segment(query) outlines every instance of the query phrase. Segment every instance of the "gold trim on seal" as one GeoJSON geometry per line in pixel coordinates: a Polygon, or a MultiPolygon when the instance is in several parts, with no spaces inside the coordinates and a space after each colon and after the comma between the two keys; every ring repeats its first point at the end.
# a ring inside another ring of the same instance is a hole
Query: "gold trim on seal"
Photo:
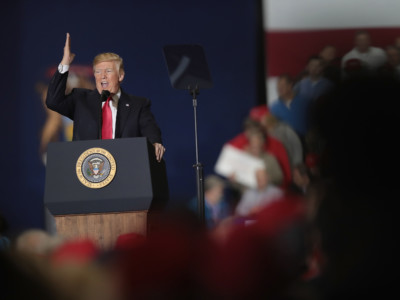
{"type": "Polygon", "coordinates": [[[79,157],[76,164],[76,174],[80,182],[84,185],[89,188],[97,189],[98,188],[102,188],[106,186],[113,180],[116,173],[116,163],[114,158],[111,153],[106,150],[102,148],[90,148],[82,153],[79,157]],[[86,179],[83,174],[82,167],[85,159],[92,154],[100,154],[106,157],[110,164],[110,173],[105,179],[100,182],[96,183],[91,182],[86,179]]]}

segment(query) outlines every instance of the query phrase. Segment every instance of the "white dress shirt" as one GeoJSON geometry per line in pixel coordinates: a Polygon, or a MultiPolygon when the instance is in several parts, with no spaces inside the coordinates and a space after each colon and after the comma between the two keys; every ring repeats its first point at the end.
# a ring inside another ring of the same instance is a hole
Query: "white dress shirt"
{"type": "Polygon", "coordinates": [[[343,56],[341,64],[344,69],[347,61],[351,59],[358,59],[363,63],[364,63],[367,68],[371,70],[375,70],[381,66],[385,63],[387,59],[386,54],[383,49],[376,47],[369,47],[369,50],[366,52],[360,52],[355,48],[343,56]]]}
{"type": "Polygon", "coordinates": [[[269,184],[266,188],[262,190],[258,190],[257,188],[250,188],[245,191],[242,196],[235,210],[235,213],[241,216],[247,216],[256,208],[264,208],[268,205],[276,201],[280,201],[283,195],[284,195],[283,190],[276,186],[269,184]]]}

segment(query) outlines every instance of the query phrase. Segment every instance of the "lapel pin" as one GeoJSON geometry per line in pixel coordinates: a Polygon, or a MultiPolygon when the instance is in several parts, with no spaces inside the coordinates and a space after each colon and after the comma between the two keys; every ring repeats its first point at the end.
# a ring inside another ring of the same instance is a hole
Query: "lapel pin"
{"type": "Polygon", "coordinates": [[[126,107],[129,107],[131,105],[127,104],[126,103],[126,107]]]}

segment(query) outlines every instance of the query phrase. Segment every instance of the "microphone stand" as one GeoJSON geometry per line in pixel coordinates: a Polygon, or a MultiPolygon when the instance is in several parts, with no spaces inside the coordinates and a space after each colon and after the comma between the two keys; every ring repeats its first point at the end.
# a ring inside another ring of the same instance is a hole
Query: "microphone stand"
{"type": "Polygon", "coordinates": [[[196,169],[197,193],[198,217],[203,226],[206,225],[205,218],[204,184],[203,173],[203,166],[199,161],[197,127],[197,114],[196,110],[197,106],[197,97],[200,88],[208,88],[212,87],[212,82],[204,52],[202,46],[193,44],[186,44],[181,45],[167,45],[163,47],[164,54],[167,65],[171,83],[174,88],[188,90],[191,95],[193,100],[194,120],[196,155],[196,164],[192,167],[196,169]]]}
{"type": "Polygon", "coordinates": [[[204,192],[204,186],[203,169],[203,165],[199,162],[198,147],[197,123],[197,95],[200,93],[197,87],[193,89],[190,89],[190,93],[192,96],[193,100],[194,120],[195,138],[196,160],[196,164],[192,167],[197,169],[196,170],[197,193],[198,207],[198,215],[201,223],[205,226],[205,215],[204,192]]]}

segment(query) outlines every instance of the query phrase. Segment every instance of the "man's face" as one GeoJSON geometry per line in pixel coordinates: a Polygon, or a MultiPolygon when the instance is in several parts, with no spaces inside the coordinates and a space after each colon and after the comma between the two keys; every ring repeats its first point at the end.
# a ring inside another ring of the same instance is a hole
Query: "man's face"
{"type": "Polygon", "coordinates": [[[108,90],[112,94],[117,93],[120,87],[120,83],[121,83],[124,77],[124,73],[118,71],[116,61],[107,61],[98,63],[94,67],[94,73],[97,91],[101,94],[102,90],[108,90]]]}
{"type": "Polygon", "coordinates": [[[206,200],[210,205],[214,205],[220,202],[222,199],[224,191],[224,186],[219,184],[217,184],[217,185],[210,189],[205,192],[207,195],[206,200]]]}
{"type": "Polygon", "coordinates": [[[368,34],[362,33],[363,34],[358,34],[355,39],[355,45],[360,52],[364,52],[368,51],[368,50],[370,46],[370,37],[368,34]]]}
{"type": "Polygon", "coordinates": [[[312,59],[308,64],[307,68],[310,76],[317,76],[321,75],[322,71],[322,65],[320,60],[318,59],[312,59]]]}
{"type": "Polygon", "coordinates": [[[327,46],[329,47],[326,47],[321,51],[320,56],[323,60],[329,62],[336,58],[336,48],[331,46],[327,46]]]}
{"type": "Polygon", "coordinates": [[[398,37],[395,39],[394,46],[395,46],[399,48],[400,48],[400,37],[398,37]]]}
{"type": "Polygon", "coordinates": [[[388,62],[393,66],[398,66],[400,63],[400,53],[397,49],[391,48],[390,48],[386,50],[386,53],[388,58],[388,62]]]}
{"type": "Polygon", "coordinates": [[[250,133],[248,136],[248,142],[249,140],[248,149],[250,153],[251,154],[258,157],[262,155],[264,146],[265,140],[262,135],[262,133],[258,134],[254,133],[250,133]]]}
{"type": "Polygon", "coordinates": [[[277,90],[279,97],[283,98],[290,94],[292,91],[292,85],[284,78],[282,78],[278,80],[277,86],[277,90]]]}

